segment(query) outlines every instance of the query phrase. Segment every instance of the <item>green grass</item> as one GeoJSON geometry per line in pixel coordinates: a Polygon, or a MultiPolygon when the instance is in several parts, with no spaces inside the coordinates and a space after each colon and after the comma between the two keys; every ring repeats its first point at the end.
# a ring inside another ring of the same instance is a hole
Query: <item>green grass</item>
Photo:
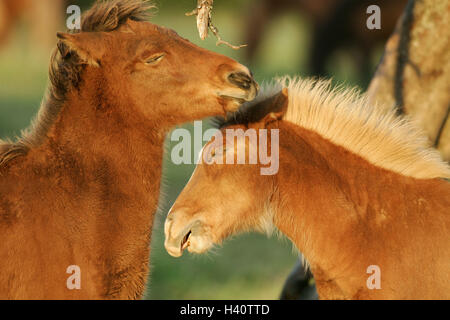
{"type": "MultiPolygon", "coordinates": [[[[287,240],[269,239],[265,235],[250,234],[237,236],[207,255],[197,256],[186,254],[181,258],[175,260],[164,251],[162,223],[168,209],[188,179],[193,169],[192,165],[177,166],[166,160],[164,164],[167,183],[165,190],[167,196],[155,224],[151,249],[151,275],[146,298],[155,299],[277,299],[283,283],[297,257],[287,240]]],[[[36,52],[25,44],[19,33],[7,49],[0,51],[0,138],[13,137],[29,124],[32,117],[36,114],[46,86],[49,54],[36,52]]],[[[291,14],[278,19],[268,27],[268,33],[252,67],[254,73],[258,81],[270,80],[273,76],[287,74],[304,74],[306,69],[307,36],[308,26],[291,14]]],[[[193,1],[183,1],[174,6],[161,0],[159,14],[154,18],[154,22],[174,29],[181,35],[206,48],[226,55],[243,62],[243,50],[238,51],[225,47],[216,47],[214,37],[203,41],[198,38],[193,17],[185,17],[184,13],[192,9],[193,1]]],[[[215,23],[219,28],[224,39],[233,43],[243,43],[242,35],[244,10],[230,10],[229,6],[220,7],[224,1],[218,1],[214,18],[215,23]]],[[[348,76],[341,74],[338,78],[348,81],[348,76]]]]}

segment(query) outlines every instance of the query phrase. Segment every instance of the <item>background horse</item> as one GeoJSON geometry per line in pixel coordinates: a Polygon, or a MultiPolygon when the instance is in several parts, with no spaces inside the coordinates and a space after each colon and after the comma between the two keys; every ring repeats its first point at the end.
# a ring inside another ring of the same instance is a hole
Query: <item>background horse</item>
{"type": "Polygon", "coordinates": [[[450,184],[442,178],[450,178],[450,169],[436,150],[427,147],[426,139],[409,121],[396,115],[395,111],[386,112],[368,105],[365,97],[360,97],[353,91],[331,91],[328,82],[291,81],[280,94],[243,110],[222,126],[222,138],[217,136],[205,146],[201,159],[191,179],[171,209],[165,224],[166,248],[172,256],[180,256],[186,247],[190,252],[202,253],[229,236],[241,231],[254,230],[268,231],[273,225],[292,241],[307,259],[315,279],[320,299],[450,299],[450,211],[450,184]],[[236,161],[239,150],[245,150],[246,158],[256,149],[258,155],[276,152],[271,143],[256,143],[243,134],[226,140],[225,131],[229,129],[256,130],[261,140],[261,129],[279,132],[279,172],[274,175],[261,175],[260,166],[252,164],[222,165],[227,157],[236,161]],[[373,289],[369,270],[374,265],[381,271],[381,287],[373,289]]]}
{"type": "Polygon", "coordinates": [[[350,55],[361,82],[359,84],[363,87],[367,86],[374,71],[373,53],[382,46],[394,30],[397,20],[406,4],[407,0],[398,0],[394,1],[386,0],[317,0],[313,1],[307,0],[256,0],[251,3],[246,20],[246,56],[248,63],[253,63],[258,50],[270,25],[278,16],[288,13],[298,13],[311,24],[311,37],[307,63],[310,75],[319,76],[330,76],[328,65],[335,54],[342,51],[350,55]],[[380,29],[369,30],[366,26],[366,19],[370,16],[365,12],[370,5],[376,5],[380,7],[382,24],[380,29]]]}
{"type": "Polygon", "coordinates": [[[40,49],[47,54],[53,46],[54,40],[54,33],[63,22],[64,14],[69,1],[65,0],[0,0],[0,49],[7,43],[12,34],[16,31],[17,27],[22,22],[26,22],[30,33],[28,37],[34,50],[40,49]]]}
{"type": "Polygon", "coordinates": [[[235,110],[241,102],[255,98],[257,87],[248,69],[231,59],[197,47],[170,30],[144,21],[153,7],[149,2],[133,0],[99,2],[82,17],[82,33],[58,33],[59,41],[50,62],[50,85],[35,122],[16,142],[0,142],[0,284],[0,297],[4,299],[80,298],[84,299],[115,298],[141,298],[148,273],[150,236],[159,193],[164,136],[174,124],[235,110]],[[66,284],[68,266],[77,265],[81,271],[81,289],[69,290],[66,284]]]}

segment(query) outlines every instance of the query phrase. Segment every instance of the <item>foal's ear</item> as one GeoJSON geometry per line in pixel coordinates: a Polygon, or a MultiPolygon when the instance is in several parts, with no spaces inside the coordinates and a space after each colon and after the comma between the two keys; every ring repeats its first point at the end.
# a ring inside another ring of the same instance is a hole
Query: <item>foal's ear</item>
{"type": "Polygon", "coordinates": [[[105,52],[102,40],[102,33],[98,32],[84,32],[73,34],[57,32],[57,37],[66,47],[58,45],[60,51],[62,56],[64,57],[71,51],[76,52],[81,61],[81,63],[91,65],[98,67],[100,66],[100,60],[105,52]]]}
{"type": "Polygon", "coordinates": [[[269,102],[271,106],[271,111],[265,115],[265,116],[261,121],[264,126],[266,126],[270,123],[276,121],[281,120],[287,109],[289,100],[288,99],[288,90],[287,88],[283,88],[279,93],[270,98],[269,102]]]}

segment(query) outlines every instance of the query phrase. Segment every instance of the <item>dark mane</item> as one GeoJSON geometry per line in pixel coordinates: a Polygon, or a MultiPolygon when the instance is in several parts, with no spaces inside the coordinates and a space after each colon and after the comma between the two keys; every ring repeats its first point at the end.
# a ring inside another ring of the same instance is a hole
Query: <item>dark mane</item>
{"type": "Polygon", "coordinates": [[[244,103],[236,112],[230,113],[227,114],[226,118],[220,116],[212,118],[212,126],[219,129],[233,125],[247,125],[251,123],[257,122],[269,113],[279,111],[275,109],[278,106],[272,103],[274,97],[278,95],[282,88],[281,84],[277,83],[268,84],[262,85],[257,97],[253,101],[244,103]]]}
{"type": "MultiPolygon", "coordinates": [[[[66,93],[72,88],[78,86],[85,66],[79,63],[80,60],[76,53],[68,49],[64,43],[59,41],[51,56],[49,71],[49,85],[37,116],[32,122],[29,128],[22,131],[21,136],[14,142],[0,140],[0,168],[8,162],[18,156],[27,154],[30,148],[40,144],[45,136],[49,128],[56,118],[59,113],[65,99],[66,93]]],[[[87,11],[82,15],[81,28],[81,32],[110,32],[116,30],[129,19],[137,21],[144,21],[150,18],[150,10],[156,7],[148,0],[113,0],[111,1],[98,1],[87,11]]]]}

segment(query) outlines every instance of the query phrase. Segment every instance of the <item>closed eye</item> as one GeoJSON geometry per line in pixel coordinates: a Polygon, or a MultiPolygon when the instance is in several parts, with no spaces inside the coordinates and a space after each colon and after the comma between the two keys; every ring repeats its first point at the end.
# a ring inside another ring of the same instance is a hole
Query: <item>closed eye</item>
{"type": "Polygon", "coordinates": [[[159,53],[154,55],[153,55],[145,60],[145,64],[150,65],[157,63],[163,59],[165,55],[164,53],[159,53]]]}

